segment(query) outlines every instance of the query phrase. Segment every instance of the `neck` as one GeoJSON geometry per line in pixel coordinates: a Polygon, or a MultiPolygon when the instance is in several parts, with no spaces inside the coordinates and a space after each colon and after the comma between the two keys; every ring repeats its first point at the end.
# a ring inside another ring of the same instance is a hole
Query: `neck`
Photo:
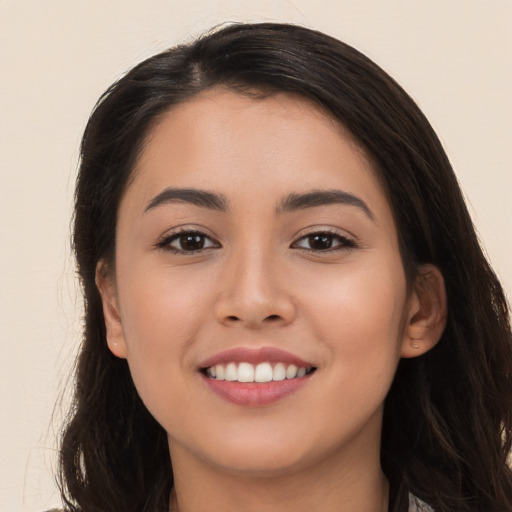
{"type": "Polygon", "coordinates": [[[322,512],[388,512],[388,506],[389,494],[388,483],[382,474],[367,494],[362,492],[363,485],[352,487],[353,492],[340,488],[328,495],[318,492],[319,488],[315,489],[308,487],[306,496],[300,492],[290,493],[291,489],[279,481],[269,485],[263,482],[254,482],[241,488],[232,485],[229,490],[211,494],[206,504],[200,497],[189,493],[184,489],[180,487],[179,498],[175,487],[171,493],[169,512],[187,512],[191,511],[200,512],[216,509],[228,512],[273,512],[310,512],[317,509],[321,502],[322,512]]]}

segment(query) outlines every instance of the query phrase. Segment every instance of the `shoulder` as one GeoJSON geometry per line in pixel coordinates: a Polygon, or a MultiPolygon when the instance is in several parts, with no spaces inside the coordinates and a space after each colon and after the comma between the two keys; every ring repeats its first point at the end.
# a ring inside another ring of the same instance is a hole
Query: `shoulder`
{"type": "Polygon", "coordinates": [[[409,507],[408,512],[434,512],[434,510],[427,504],[421,500],[410,493],[409,494],[409,507]]]}

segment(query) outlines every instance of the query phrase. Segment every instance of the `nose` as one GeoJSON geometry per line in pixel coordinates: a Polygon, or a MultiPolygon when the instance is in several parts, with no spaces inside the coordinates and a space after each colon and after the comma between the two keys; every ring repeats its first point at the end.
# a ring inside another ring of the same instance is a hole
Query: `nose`
{"type": "Polygon", "coordinates": [[[283,266],[278,263],[277,258],[265,256],[259,251],[254,250],[241,254],[234,255],[226,264],[219,284],[220,292],[215,307],[215,314],[218,321],[227,326],[242,326],[253,329],[263,328],[273,326],[285,326],[292,322],[296,314],[296,307],[287,285],[287,274],[283,266]]]}

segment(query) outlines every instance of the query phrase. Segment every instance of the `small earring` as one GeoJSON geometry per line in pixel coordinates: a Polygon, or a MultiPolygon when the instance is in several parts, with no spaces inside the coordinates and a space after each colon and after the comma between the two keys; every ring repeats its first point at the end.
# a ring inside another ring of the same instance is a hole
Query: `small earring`
{"type": "Polygon", "coordinates": [[[419,345],[413,342],[416,340],[420,340],[421,342],[421,338],[411,338],[410,340],[410,344],[413,349],[418,349],[419,347],[419,345]]]}

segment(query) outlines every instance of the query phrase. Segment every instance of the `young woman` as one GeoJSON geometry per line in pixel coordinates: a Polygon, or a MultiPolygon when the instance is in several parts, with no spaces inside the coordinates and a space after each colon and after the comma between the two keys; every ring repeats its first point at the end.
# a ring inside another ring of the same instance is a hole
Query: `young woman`
{"type": "Polygon", "coordinates": [[[413,101],[386,73],[356,50],[326,35],[300,27],[279,24],[232,25],[148,59],[112,86],[99,101],[84,134],[76,196],[74,244],[85,300],[85,332],[77,369],[75,403],[61,443],[61,482],[66,508],[75,511],[258,511],[368,511],[501,512],[512,509],[512,477],[506,460],[511,446],[512,339],[506,302],[500,285],[482,253],[453,171],[436,135],[413,101]]]}

